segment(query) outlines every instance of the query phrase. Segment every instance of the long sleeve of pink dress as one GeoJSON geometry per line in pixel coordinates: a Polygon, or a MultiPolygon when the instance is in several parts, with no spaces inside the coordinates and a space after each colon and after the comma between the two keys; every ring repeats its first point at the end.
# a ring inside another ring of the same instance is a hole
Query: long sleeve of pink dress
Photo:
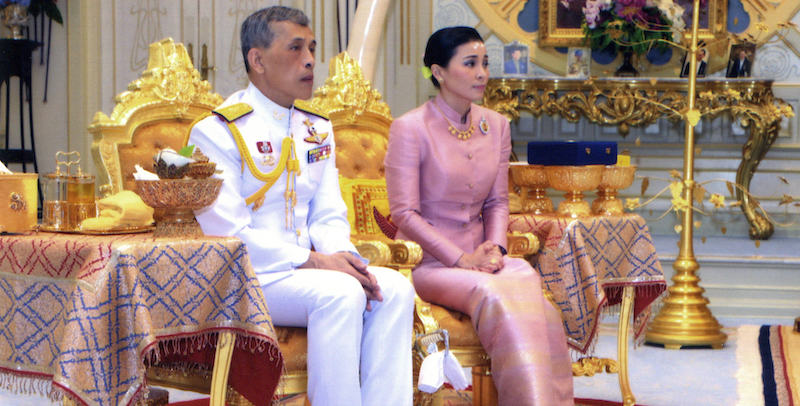
{"type": "Polygon", "coordinates": [[[466,123],[461,124],[459,114],[438,97],[395,120],[391,127],[385,163],[386,179],[392,217],[398,228],[397,238],[416,241],[424,250],[423,262],[413,272],[414,286],[422,299],[469,315],[483,346],[491,358],[492,372],[501,405],[516,406],[535,405],[548,406],[573,404],[571,363],[560,315],[544,297],[539,274],[524,260],[505,257],[504,268],[494,273],[486,273],[453,267],[462,254],[473,252],[477,246],[487,240],[505,247],[508,222],[508,160],[511,150],[509,122],[498,113],[473,104],[466,123]],[[462,132],[474,125],[474,135],[464,141],[449,132],[450,123],[462,132]]]}

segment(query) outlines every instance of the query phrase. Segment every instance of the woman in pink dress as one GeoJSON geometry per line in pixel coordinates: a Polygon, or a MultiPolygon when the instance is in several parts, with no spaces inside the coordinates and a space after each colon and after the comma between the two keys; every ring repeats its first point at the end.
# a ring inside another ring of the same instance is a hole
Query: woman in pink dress
{"type": "Polygon", "coordinates": [[[453,27],[437,31],[429,39],[424,58],[425,67],[430,68],[433,83],[440,91],[436,97],[394,121],[391,127],[385,163],[386,178],[392,217],[398,228],[397,238],[416,241],[424,250],[423,260],[413,273],[414,286],[422,299],[469,315],[485,349],[490,356],[492,372],[501,405],[570,405],[574,403],[570,356],[559,312],[544,298],[539,274],[526,261],[505,256],[508,215],[508,162],[511,150],[509,121],[500,114],[471,103],[482,98],[488,78],[488,57],[481,36],[473,28],[453,27]]]}

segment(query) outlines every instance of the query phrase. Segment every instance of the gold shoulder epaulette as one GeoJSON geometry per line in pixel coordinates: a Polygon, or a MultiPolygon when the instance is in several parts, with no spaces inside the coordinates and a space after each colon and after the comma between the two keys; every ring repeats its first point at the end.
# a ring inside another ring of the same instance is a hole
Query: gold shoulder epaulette
{"type": "Polygon", "coordinates": [[[217,109],[212,112],[223,118],[229,123],[234,121],[241,117],[245,116],[253,111],[253,107],[245,103],[239,103],[217,109]]]}
{"type": "Polygon", "coordinates": [[[306,113],[311,114],[324,119],[329,120],[329,118],[327,114],[321,111],[314,107],[310,102],[302,100],[295,100],[294,105],[295,108],[306,113]]]}

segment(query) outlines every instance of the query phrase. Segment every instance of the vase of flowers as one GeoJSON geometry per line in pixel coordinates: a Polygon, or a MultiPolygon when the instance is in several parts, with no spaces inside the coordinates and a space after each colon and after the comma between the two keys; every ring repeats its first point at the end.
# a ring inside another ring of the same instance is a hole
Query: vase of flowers
{"type": "Polygon", "coordinates": [[[2,7],[2,23],[8,28],[10,32],[7,38],[14,39],[23,39],[22,31],[25,26],[27,26],[29,20],[28,7],[30,4],[30,0],[0,0],[0,7],[2,7]]]}
{"type": "Polygon", "coordinates": [[[640,56],[653,49],[665,50],[673,43],[680,41],[680,35],[685,26],[685,22],[683,18],[684,8],[670,0],[587,0],[583,9],[584,19],[582,23],[585,39],[593,49],[605,49],[611,47],[617,53],[623,53],[624,63],[617,72],[617,76],[634,76],[638,75],[631,62],[631,58],[634,54],[640,56]]]}

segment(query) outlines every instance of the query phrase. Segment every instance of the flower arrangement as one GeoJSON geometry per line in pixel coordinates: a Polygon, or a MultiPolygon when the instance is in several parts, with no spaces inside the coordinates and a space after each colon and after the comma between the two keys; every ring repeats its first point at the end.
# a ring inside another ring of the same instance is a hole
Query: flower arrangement
{"type": "MultiPolygon", "coordinates": [[[[664,50],[668,48],[669,44],[679,42],[681,34],[686,25],[683,16],[685,9],[671,0],[587,0],[583,9],[584,19],[582,26],[586,40],[590,42],[592,49],[603,49],[609,46],[613,46],[616,52],[630,50],[639,55],[645,54],[652,48],[664,50]]],[[[561,0],[570,2],[575,0],[561,0]]]]}

